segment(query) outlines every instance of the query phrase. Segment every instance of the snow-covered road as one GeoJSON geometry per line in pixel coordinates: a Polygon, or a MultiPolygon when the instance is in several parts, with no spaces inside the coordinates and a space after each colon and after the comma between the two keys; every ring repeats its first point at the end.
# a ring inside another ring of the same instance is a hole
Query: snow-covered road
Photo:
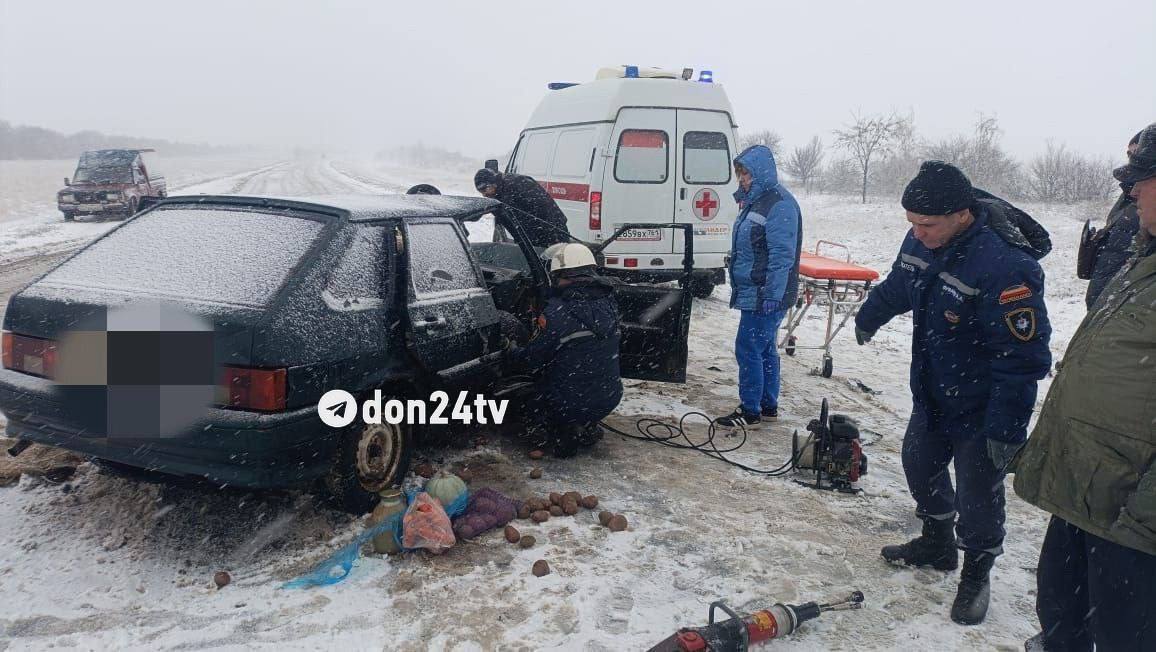
{"type": "MultiPolygon", "coordinates": [[[[242,494],[142,484],[105,475],[86,464],[66,487],[28,476],[0,493],[0,594],[10,597],[0,618],[0,648],[239,648],[247,646],[411,650],[643,650],[683,625],[702,624],[710,601],[725,597],[739,611],[863,590],[868,602],[862,611],[829,614],[773,648],[806,650],[925,648],[939,650],[1018,649],[1034,631],[1034,567],[1047,516],[1009,495],[1007,551],[993,573],[993,611],[982,627],[958,628],[947,617],[957,575],[892,568],[879,559],[878,547],[910,538],[918,529],[899,463],[899,445],[910,404],[906,391],[910,320],[899,318],[862,349],[845,332],[835,346],[835,377],[826,380],[811,373],[819,357],[809,350],[784,360],[782,420],[757,429],[737,457],[757,467],[776,467],[790,455],[790,434],[816,416],[821,398],[858,419],[865,430],[871,469],[860,497],[813,491],[784,478],[762,478],[696,455],[614,436],[576,460],[528,462],[522,443],[494,438],[482,445],[422,450],[433,463],[470,465],[475,487],[492,486],[519,497],[571,490],[598,495],[604,507],[628,515],[630,529],[611,535],[587,512],[537,525],[516,523],[540,542],[528,551],[509,545],[496,533],[458,546],[440,556],[363,557],[348,580],[331,588],[289,591],[277,588],[353,537],[361,525],[299,496],[242,494]],[[234,583],[218,592],[211,584],[214,571],[230,570],[234,583]],[[529,574],[534,560],[548,559],[554,573],[540,579],[529,574]],[[526,478],[532,464],[546,471],[540,481],[526,478]],[[882,393],[873,396],[859,389],[856,380],[882,393]]],[[[636,416],[652,415],[671,420],[691,408],[718,415],[736,403],[733,339],[738,320],[722,300],[725,288],[694,307],[688,384],[633,383],[611,424],[632,432],[636,416]]],[[[185,192],[297,195],[333,192],[395,192],[421,180],[462,192],[470,185],[468,176],[405,170],[356,161],[286,161],[181,189],[185,192]]],[[[808,244],[822,237],[850,244],[857,261],[886,271],[905,230],[903,214],[893,203],[858,204],[844,197],[802,197],[808,244]]],[[[1075,243],[1083,216],[1102,215],[1106,207],[1025,207],[1052,231],[1057,250],[1046,261],[1049,304],[1057,330],[1053,348],[1059,356],[1082,313],[1082,284],[1073,278],[1075,243]]],[[[54,234],[77,225],[52,225],[44,243],[23,247],[0,236],[0,260],[23,259],[0,266],[0,291],[12,292],[18,281],[51,264],[53,247],[80,243],[54,234]]]]}

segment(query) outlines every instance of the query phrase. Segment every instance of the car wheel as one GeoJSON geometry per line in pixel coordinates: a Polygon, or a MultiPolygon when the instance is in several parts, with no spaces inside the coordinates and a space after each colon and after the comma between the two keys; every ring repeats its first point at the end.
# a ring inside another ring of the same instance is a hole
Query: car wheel
{"type": "Polygon", "coordinates": [[[74,220],[76,215],[75,213],[67,212],[62,212],[64,221],[72,221],[74,220]]]}
{"type": "Polygon", "coordinates": [[[410,428],[404,424],[384,424],[359,424],[346,429],[343,434],[337,459],[333,467],[324,479],[324,491],[329,502],[336,508],[352,514],[362,514],[371,510],[379,500],[378,492],[399,485],[408,472],[412,446],[410,428]]]}
{"type": "Polygon", "coordinates": [[[692,281],[691,289],[694,297],[700,299],[705,299],[713,295],[715,284],[708,278],[699,278],[692,281]]]}
{"type": "Polygon", "coordinates": [[[833,374],[833,359],[830,355],[825,355],[822,363],[821,376],[824,378],[831,378],[833,374]]]}

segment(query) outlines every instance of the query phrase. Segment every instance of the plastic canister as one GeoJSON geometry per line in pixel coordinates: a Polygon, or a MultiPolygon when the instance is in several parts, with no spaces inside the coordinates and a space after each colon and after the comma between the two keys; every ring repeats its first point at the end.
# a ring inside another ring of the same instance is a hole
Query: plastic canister
{"type": "MultiPolygon", "coordinates": [[[[367,527],[372,527],[388,520],[396,518],[398,523],[396,530],[400,533],[400,521],[407,507],[406,502],[400,490],[394,489],[388,489],[380,492],[381,500],[371,514],[367,522],[367,527]]],[[[372,544],[375,552],[379,554],[395,554],[400,552],[401,548],[395,537],[395,530],[391,528],[372,538],[372,544]]]]}

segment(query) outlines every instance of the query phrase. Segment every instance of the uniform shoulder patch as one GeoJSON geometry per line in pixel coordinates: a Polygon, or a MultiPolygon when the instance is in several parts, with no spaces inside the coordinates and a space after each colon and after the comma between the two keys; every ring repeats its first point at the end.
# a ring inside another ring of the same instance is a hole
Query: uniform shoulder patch
{"type": "Polygon", "coordinates": [[[1025,342],[1030,341],[1035,336],[1037,327],[1035,311],[1031,306],[1010,311],[1004,315],[1005,322],[1013,336],[1019,340],[1025,342]]]}
{"type": "Polygon", "coordinates": [[[1024,284],[1019,284],[1007,288],[1002,291],[999,296],[999,304],[1002,305],[1030,298],[1033,294],[1030,288],[1024,284]]]}

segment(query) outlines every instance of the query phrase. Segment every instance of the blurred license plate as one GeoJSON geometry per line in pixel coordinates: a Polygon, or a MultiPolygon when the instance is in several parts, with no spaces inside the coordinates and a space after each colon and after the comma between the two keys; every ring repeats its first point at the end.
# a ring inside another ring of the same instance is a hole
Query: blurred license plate
{"type": "Polygon", "coordinates": [[[661,229],[657,228],[645,228],[643,229],[631,229],[624,232],[619,236],[618,241],[662,241],[661,229]]]}
{"type": "Polygon", "coordinates": [[[100,204],[81,204],[77,207],[81,210],[86,211],[100,211],[104,210],[105,206],[100,204]]]}

